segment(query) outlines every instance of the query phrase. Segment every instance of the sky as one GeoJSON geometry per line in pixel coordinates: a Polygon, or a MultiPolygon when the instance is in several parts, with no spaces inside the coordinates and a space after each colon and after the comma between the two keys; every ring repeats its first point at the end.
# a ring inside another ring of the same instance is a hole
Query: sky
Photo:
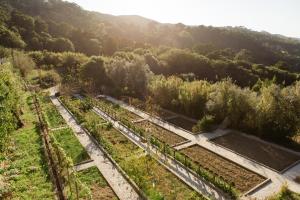
{"type": "Polygon", "coordinates": [[[138,15],[155,20],[159,22],[168,23],[183,23],[189,25],[233,26],[243,26],[258,31],[265,31],[276,34],[281,34],[287,36],[300,38],[300,0],[66,0],[68,1],[76,3],[85,9],[113,15],[138,15]]]}

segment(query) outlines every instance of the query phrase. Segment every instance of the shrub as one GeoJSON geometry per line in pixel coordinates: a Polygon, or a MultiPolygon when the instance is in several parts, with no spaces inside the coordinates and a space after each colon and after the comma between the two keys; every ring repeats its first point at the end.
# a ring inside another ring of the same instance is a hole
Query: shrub
{"type": "Polygon", "coordinates": [[[193,127],[192,131],[195,133],[205,131],[210,131],[215,122],[215,120],[214,116],[210,115],[206,115],[200,120],[199,120],[197,124],[193,127]]]}
{"type": "Polygon", "coordinates": [[[61,78],[60,78],[59,74],[54,71],[49,71],[41,75],[40,80],[39,78],[39,83],[41,88],[47,88],[57,85],[59,83],[60,83],[61,78]]]}

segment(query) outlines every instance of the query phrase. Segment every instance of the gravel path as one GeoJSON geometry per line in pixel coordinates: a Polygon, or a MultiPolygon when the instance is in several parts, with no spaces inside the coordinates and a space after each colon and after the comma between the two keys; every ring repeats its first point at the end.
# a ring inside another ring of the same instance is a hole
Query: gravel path
{"type": "Polygon", "coordinates": [[[131,185],[115,167],[111,161],[107,158],[101,150],[84,131],[79,124],[77,124],[75,120],[72,116],[63,106],[57,98],[52,96],[51,100],[67,123],[74,131],[76,136],[91,158],[93,159],[96,166],[102,174],[109,184],[120,200],[134,200],[141,199],[137,193],[131,185]]]}

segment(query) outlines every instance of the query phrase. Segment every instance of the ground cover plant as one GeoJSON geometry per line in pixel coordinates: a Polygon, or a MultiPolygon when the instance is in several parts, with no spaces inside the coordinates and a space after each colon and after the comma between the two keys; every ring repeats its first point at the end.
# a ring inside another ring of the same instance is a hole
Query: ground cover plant
{"type": "Polygon", "coordinates": [[[55,195],[51,181],[49,177],[47,164],[43,150],[42,141],[37,123],[37,117],[33,110],[32,99],[27,92],[22,98],[27,98],[27,103],[23,105],[23,114],[21,117],[24,127],[10,133],[10,138],[6,149],[1,156],[1,162],[0,178],[2,175],[9,180],[6,189],[1,187],[0,198],[9,199],[53,199],[55,195]]]}
{"type": "Polygon", "coordinates": [[[76,137],[71,129],[67,128],[63,129],[52,131],[52,135],[54,136],[56,140],[64,150],[66,153],[68,157],[70,157],[75,165],[79,163],[87,160],[90,159],[90,158],[83,146],[80,143],[76,137]]]}
{"type": "Polygon", "coordinates": [[[49,96],[48,97],[47,93],[40,93],[39,98],[45,118],[50,129],[59,128],[66,125],[65,121],[52,103],[49,96]]]}
{"type": "Polygon", "coordinates": [[[99,168],[93,167],[86,169],[78,172],[77,175],[78,178],[90,188],[92,194],[92,198],[96,200],[96,199],[107,200],[116,200],[118,199],[116,195],[106,181],[98,169],[99,168]]]}

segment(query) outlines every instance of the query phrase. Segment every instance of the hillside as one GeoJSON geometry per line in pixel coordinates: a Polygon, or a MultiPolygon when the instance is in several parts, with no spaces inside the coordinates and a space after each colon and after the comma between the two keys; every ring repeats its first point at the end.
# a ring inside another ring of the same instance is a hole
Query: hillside
{"type": "Polygon", "coordinates": [[[179,200],[240,199],[300,200],[300,186],[300,41],[295,38],[250,30],[244,27],[223,27],[189,26],[182,24],[164,24],[137,15],[116,16],[83,10],[79,5],[58,0],[0,0],[0,199],[55,199],[66,200],[90,199],[113,200],[141,199],[158,200],[166,199],[179,200]]]}
{"type": "Polygon", "coordinates": [[[183,24],[163,24],[138,16],[115,16],[82,10],[77,4],[65,2],[58,0],[51,0],[47,1],[37,0],[24,1],[16,0],[1,0],[1,5],[7,4],[10,11],[15,8],[22,12],[33,17],[40,16],[45,20],[48,25],[50,35],[57,37],[65,37],[69,39],[74,43],[76,51],[91,54],[95,54],[99,53],[98,51],[90,52],[85,51],[84,48],[79,47],[80,42],[76,41],[75,35],[80,29],[85,37],[85,42],[94,39],[99,40],[100,44],[104,49],[100,50],[101,53],[111,54],[116,50],[128,47],[134,48],[143,47],[147,44],[155,46],[163,45],[180,48],[192,48],[198,45],[211,45],[216,49],[224,49],[229,48],[236,52],[245,49],[249,50],[253,55],[255,62],[261,64],[274,64],[279,60],[287,62],[291,65],[299,64],[300,42],[295,39],[271,34],[264,32],[255,32],[242,27],[220,27],[220,28],[201,26],[187,26],[183,24]],[[112,39],[116,46],[110,50],[105,49],[105,45],[106,39],[112,39]],[[55,28],[59,27],[63,23],[67,23],[64,33],[55,31],[55,28]]]}

